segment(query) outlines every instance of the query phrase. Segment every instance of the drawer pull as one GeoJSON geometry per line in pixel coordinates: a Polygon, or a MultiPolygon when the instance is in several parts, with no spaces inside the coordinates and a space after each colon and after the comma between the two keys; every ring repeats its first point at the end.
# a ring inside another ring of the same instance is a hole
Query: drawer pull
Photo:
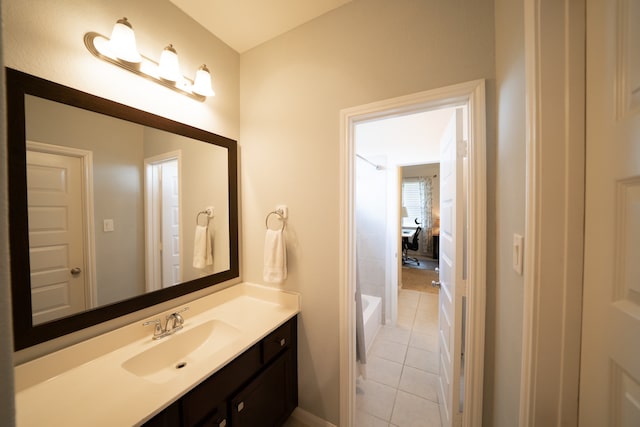
{"type": "Polygon", "coordinates": [[[280,345],[281,347],[285,346],[286,342],[286,338],[285,340],[284,338],[280,340],[280,345]]]}
{"type": "Polygon", "coordinates": [[[237,412],[241,412],[244,408],[244,402],[240,402],[239,404],[238,402],[237,408],[237,412]]]}

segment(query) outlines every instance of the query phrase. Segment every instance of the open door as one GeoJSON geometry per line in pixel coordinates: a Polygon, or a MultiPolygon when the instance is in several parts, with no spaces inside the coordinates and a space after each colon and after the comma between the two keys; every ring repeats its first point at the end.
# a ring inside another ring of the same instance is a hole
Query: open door
{"type": "Polygon", "coordinates": [[[580,382],[579,422],[581,426],[640,426],[640,265],[640,86],[640,1],[614,2],[587,1],[587,29],[586,190],[585,241],[582,340],[580,382]]]}
{"type": "Polygon", "coordinates": [[[146,254],[145,258],[146,266],[146,291],[148,292],[172,286],[182,281],[182,249],[182,244],[180,224],[181,208],[181,197],[180,193],[181,183],[181,151],[177,150],[145,159],[145,234],[146,254]]]}
{"type": "Polygon", "coordinates": [[[439,367],[439,397],[441,418],[443,427],[460,426],[462,419],[462,406],[460,385],[461,381],[463,300],[465,285],[463,274],[465,229],[464,210],[466,203],[463,190],[464,159],[466,152],[462,129],[463,123],[463,110],[459,107],[447,126],[440,143],[441,164],[440,169],[441,178],[440,189],[440,279],[439,306],[439,350],[440,356],[439,367]]]}

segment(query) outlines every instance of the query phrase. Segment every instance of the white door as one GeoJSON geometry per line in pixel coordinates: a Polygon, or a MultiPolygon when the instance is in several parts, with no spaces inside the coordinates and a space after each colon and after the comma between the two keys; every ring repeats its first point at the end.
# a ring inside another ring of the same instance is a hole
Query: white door
{"type": "Polygon", "coordinates": [[[585,254],[579,416],[580,426],[640,426],[640,0],[588,1],[587,5],[586,175],[585,254]]]}
{"type": "Polygon", "coordinates": [[[38,324],[79,312],[85,310],[85,263],[83,244],[82,163],[80,158],[55,154],[38,152],[27,150],[27,174],[29,241],[32,297],[33,323],[38,324]]]}
{"type": "Polygon", "coordinates": [[[440,143],[440,178],[440,271],[439,314],[439,347],[440,357],[439,400],[442,425],[446,427],[461,425],[460,375],[462,351],[462,299],[465,286],[463,275],[463,257],[464,219],[463,215],[465,202],[463,195],[463,161],[465,144],[462,138],[462,109],[459,108],[448,124],[440,143]]]}
{"type": "Polygon", "coordinates": [[[161,217],[162,217],[161,225],[162,229],[161,236],[162,260],[162,287],[169,287],[181,282],[180,265],[179,212],[179,191],[178,168],[178,161],[174,159],[164,162],[160,165],[162,177],[161,181],[162,203],[161,217]]]}

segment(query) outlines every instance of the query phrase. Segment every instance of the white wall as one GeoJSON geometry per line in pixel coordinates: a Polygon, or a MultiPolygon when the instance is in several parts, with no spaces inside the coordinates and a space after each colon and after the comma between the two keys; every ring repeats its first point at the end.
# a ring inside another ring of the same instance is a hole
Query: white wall
{"type": "MultiPolygon", "coordinates": [[[[243,278],[249,281],[262,282],[262,258],[265,215],[279,203],[286,203],[290,209],[287,229],[289,276],[282,288],[301,292],[302,298],[299,337],[299,403],[302,408],[335,424],[339,421],[339,333],[338,244],[340,223],[339,210],[339,111],[345,108],[456,83],[494,76],[493,0],[470,2],[357,0],[241,55],[242,238],[243,278]]],[[[492,127],[489,122],[489,145],[493,142],[492,127]]],[[[496,261],[490,252],[489,261],[496,261]]]]}
{"type": "Polygon", "coordinates": [[[389,202],[387,196],[387,177],[386,158],[378,156],[366,159],[384,167],[380,170],[361,159],[356,159],[355,178],[356,257],[358,265],[357,272],[362,294],[376,296],[382,298],[382,309],[385,314],[388,303],[385,290],[387,277],[386,271],[387,261],[387,206],[389,202]]]}
{"type": "Polygon", "coordinates": [[[498,427],[518,425],[522,332],[523,277],[516,274],[512,267],[512,237],[514,232],[524,236],[525,202],[525,101],[524,24],[523,0],[495,0],[496,63],[497,134],[496,157],[496,256],[495,261],[496,275],[495,288],[490,287],[487,297],[487,352],[485,362],[485,389],[484,424],[498,427]]]}
{"type": "MultiPolygon", "coordinates": [[[[120,0],[2,0],[3,26],[2,52],[7,66],[62,84],[234,139],[239,136],[239,55],[167,1],[143,0],[132,1],[120,0]],[[183,74],[193,73],[204,62],[211,69],[216,96],[203,103],[198,102],[95,58],[84,46],[83,35],[92,30],[109,36],[115,21],[125,15],[134,26],[140,52],[158,60],[161,49],[170,42],[178,49],[183,74]]],[[[199,293],[109,322],[15,353],[13,363],[19,363],[136,320],[211,291],[204,290],[199,293]]],[[[7,198],[4,186],[1,196],[7,198]]]]}

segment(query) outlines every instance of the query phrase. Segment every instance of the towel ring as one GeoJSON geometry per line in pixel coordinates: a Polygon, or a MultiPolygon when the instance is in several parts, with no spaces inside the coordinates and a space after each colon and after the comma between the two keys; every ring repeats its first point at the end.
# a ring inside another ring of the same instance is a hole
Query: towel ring
{"type": "Polygon", "coordinates": [[[271,211],[267,216],[265,220],[265,225],[268,230],[269,228],[268,222],[271,215],[277,215],[280,220],[281,222],[282,220],[282,229],[279,231],[284,231],[286,224],[286,223],[282,214],[279,210],[275,210],[277,211],[271,211]]]}
{"type": "Polygon", "coordinates": [[[199,219],[200,215],[206,215],[207,221],[208,222],[204,225],[208,225],[209,221],[209,218],[213,217],[213,210],[212,208],[208,208],[204,210],[199,212],[198,213],[196,217],[196,225],[199,225],[199,219]]]}

